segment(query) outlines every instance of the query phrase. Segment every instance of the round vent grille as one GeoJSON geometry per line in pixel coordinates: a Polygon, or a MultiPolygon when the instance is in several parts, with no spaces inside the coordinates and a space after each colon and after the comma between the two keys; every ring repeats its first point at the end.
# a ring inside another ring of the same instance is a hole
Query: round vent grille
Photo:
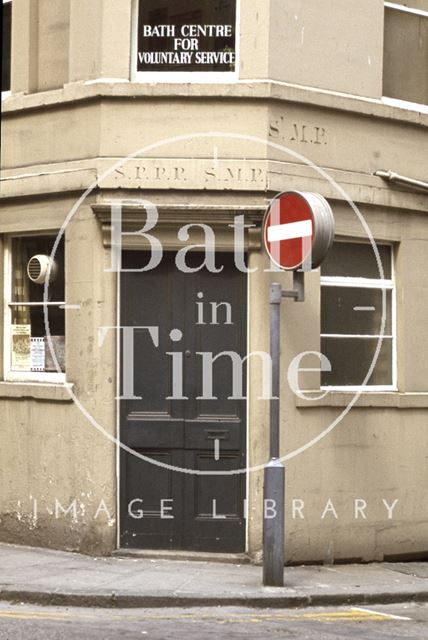
{"type": "Polygon", "coordinates": [[[50,275],[49,279],[51,283],[55,278],[57,270],[56,264],[48,255],[39,254],[30,258],[30,259],[27,265],[27,273],[30,280],[35,283],[44,285],[49,273],[50,275]]]}
{"type": "Polygon", "coordinates": [[[33,257],[29,260],[28,267],[28,274],[29,278],[33,281],[37,281],[41,274],[41,264],[39,260],[35,257],[33,257]]]}

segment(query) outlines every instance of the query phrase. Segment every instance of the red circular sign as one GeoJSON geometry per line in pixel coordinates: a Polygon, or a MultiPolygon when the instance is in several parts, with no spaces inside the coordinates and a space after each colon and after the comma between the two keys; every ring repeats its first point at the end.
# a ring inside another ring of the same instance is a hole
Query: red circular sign
{"type": "Polygon", "coordinates": [[[292,191],[281,194],[272,201],[265,215],[263,226],[263,243],[272,262],[281,269],[290,270],[295,270],[302,266],[304,270],[309,270],[318,266],[331,246],[334,234],[334,220],[329,204],[320,194],[292,191]]]}

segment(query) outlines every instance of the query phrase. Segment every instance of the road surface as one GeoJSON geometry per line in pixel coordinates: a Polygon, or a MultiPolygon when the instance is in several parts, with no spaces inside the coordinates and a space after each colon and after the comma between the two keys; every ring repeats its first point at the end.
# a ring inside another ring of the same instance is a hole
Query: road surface
{"type": "Polygon", "coordinates": [[[256,609],[225,607],[181,609],[98,609],[43,607],[0,603],[0,640],[82,640],[124,640],[140,638],[155,640],[187,640],[250,639],[346,640],[350,639],[367,640],[393,639],[398,640],[428,640],[428,604],[409,604],[357,607],[294,609],[256,609]]]}

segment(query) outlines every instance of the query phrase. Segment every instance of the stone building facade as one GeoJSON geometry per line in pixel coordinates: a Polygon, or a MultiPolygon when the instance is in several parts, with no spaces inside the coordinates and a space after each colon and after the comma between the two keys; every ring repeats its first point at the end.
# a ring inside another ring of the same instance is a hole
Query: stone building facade
{"type": "Polygon", "coordinates": [[[216,362],[212,398],[201,393],[200,354],[233,351],[240,356],[269,351],[268,287],[273,280],[291,286],[291,274],[273,272],[261,245],[261,224],[268,202],[281,191],[317,192],[329,201],[337,224],[334,248],[323,266],[306,274],[306,302],[282,304],[281,436],[286,465],[286,561],[299,562],[419,557],[427,555],[428,340],[426,324],[428,255],[427,195],[428,9],[426,0],[390,3],[379,0],[232,0],[163,2],[119,0],[11,0],[2,10],[10,13],[10,53],[3,70],[0,248],[2,302],[0,381],[0,540],[107,555],[119,547],[260,554],[262,538],[263,465],[268,459],[269,402],[263,394],[263,359],[253,355],[245,361],[242,397],[230,390],[231,362],[216,362]],[[185,373],[182,388],[171,391],[173,363],[185,373]],[[291,387],[290,364],[300,357],[299,389],[291,387]],[[215,241],[215,269],[197,269],[208,256],[215,241]],[[140,271],[156,253],[161,246],[163,259],[150,270],[140,271]],[[321,370],[319,353],[327,356],[332,370],[321,370]],[[53,259],[56,265],[47,282],[42,272],[53,259]],[[139,53],[171,52],[164,60],[139,53]],[[179,255],[190,272],[176,268],[179,255]]]}

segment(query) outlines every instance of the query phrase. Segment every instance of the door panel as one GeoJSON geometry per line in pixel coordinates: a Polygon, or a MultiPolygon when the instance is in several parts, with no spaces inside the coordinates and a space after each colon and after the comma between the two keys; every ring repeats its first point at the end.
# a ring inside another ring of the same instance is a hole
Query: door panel
{"type": "MultiPolygon", "coordinates": [[[[223,355],[212,363],[212,397],[203,398],[202,352],[216,355],[223,351],[234,352],[242,359],[246,352],[246,276],[235,269],[233,254],[216,254],[217,265],[224,265],[222,273],[214,274],[205,269],[195,273],[182,273],[176,267],[173,254],[165,254],[161,263],[153,272],[121,273],[121,325],[139,327],[154,326],[159,328],[159,348],[154,346],[146,329],[134,330],[134,395],[142,399],[121,400],[121,440],[128,446],[147,458],[173,466],[176,470],[159,467],[121,450],[121,546],[145,548],[186,549],[235,552],[245,550],[244,500],[245,496],[245,473],[229,473],[245,466],[246,424],[246,398],[232,399],[233,366],[230,355],[223,355]],[[188,399],[168,399],[172,394],[172,352],[182,353],[183,376],[182,393],[188,399]],[[169,335],[172,329],[180,329],[183,338],[174,342],[169,335]]],[[[141,252],[124,252],[123,268],[140,268],[147,260],[141,252]]],[[[203,262],[203,256],[195,253],[187,257],[187,265],[196,267],[203,262]]],[[[242,391],[245,396],[245,369],[243,365],[242,391]]]]}
{"type": "MultiPolygon", "coordinates": [[[[180,548],[180,541],[177,537],[176,525],[174,520],[165,518],[161,519],[161,499],[165,505],[177,503],[182,499],[180,489],[175,481],[176,473],[142,460],[128,454],[126,461],[126,479],[123,489],[126,493],[126,503],[122,500],[121,518],[122,528],[122,546],[131,547],[143,547],[157,549],[180,548]],[[161,521],[163,527],[158,527],[161,521]],[[175,544],[170,544],[173,539],[175,544]]],[[[170,465],[178,466],[183,463],[182,455],[175,452],[134,449],[139,453],[152,459],[170,465]]],[[[124,478],[122,469],[122,479],[124,478]]]]}

